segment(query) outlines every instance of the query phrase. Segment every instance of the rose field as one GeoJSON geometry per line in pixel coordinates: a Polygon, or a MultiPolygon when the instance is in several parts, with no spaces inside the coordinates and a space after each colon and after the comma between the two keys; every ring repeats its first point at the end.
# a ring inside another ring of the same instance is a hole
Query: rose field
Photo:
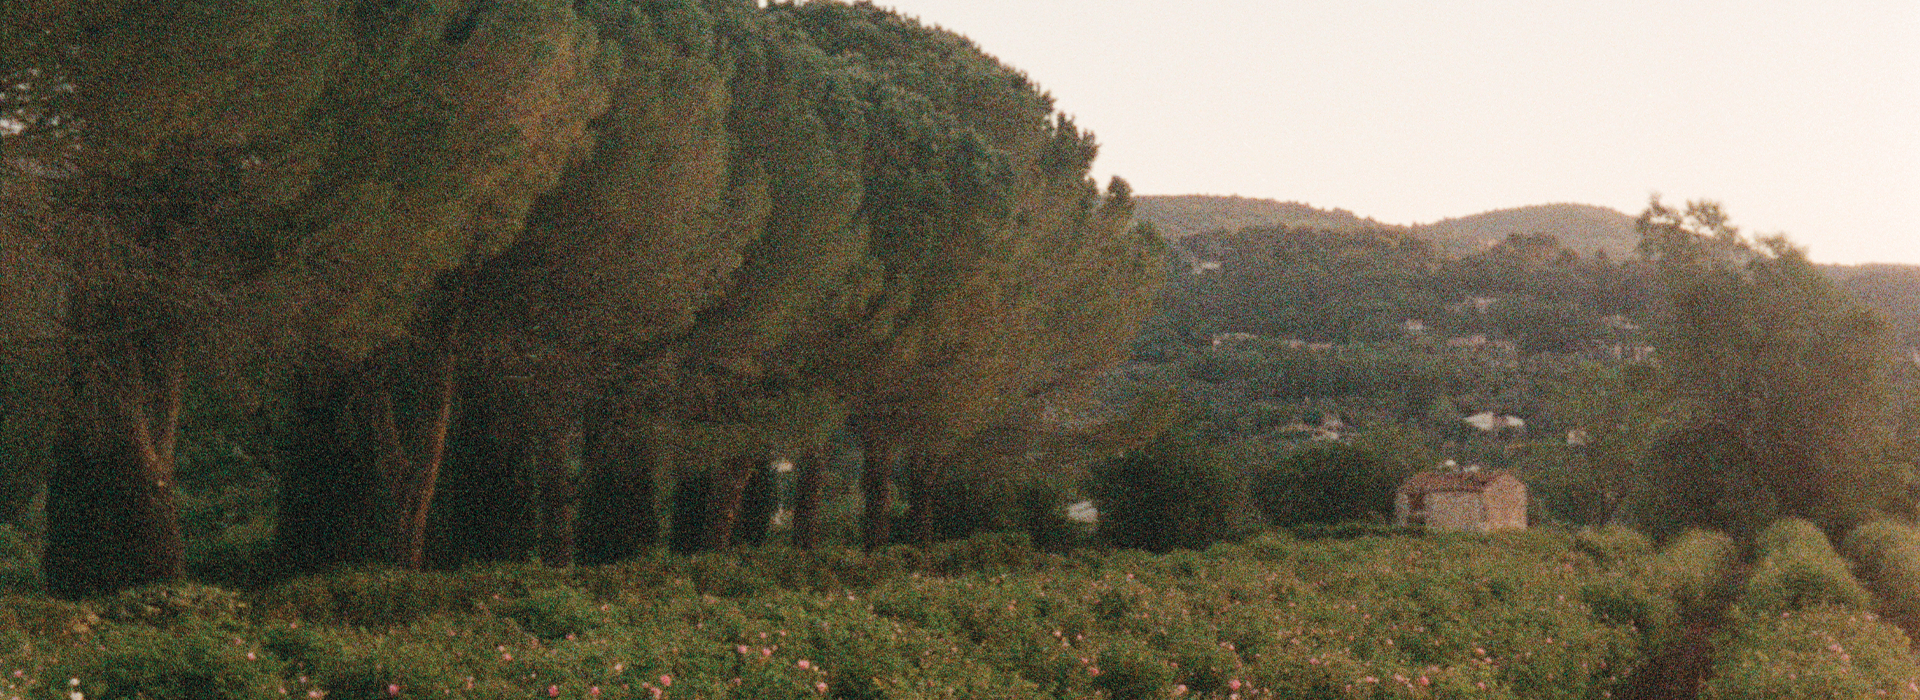
{"type": "MultiPolygon", "coordinates": [[[[1692,532],[1658,549],[1628,530],[1470,535],[1321,530],[1315,540],[1273,533],[1199,552],[1035,551],[1021,536],[981,536],[922,550],[900,547],[874,552],[774,548],[562,570],[526,566],[431,574],[362,568],[243,592],[198,585],[151,587],[77,604],[24,593],[0,600],[0,698],[1014,698],[1605,698],[1632,693],[1636,670],[1676,646],[1687,610],[1722,608],[1705,698],[1920,697],[1920,668],[1902,630],[1873,611],[1887,596],[1868,593],[1818,531],[1778,525],[1760,538],[1752,564],[1741,564],[1732,542],[1716,534],[1692,532]]],[[[1893,567],[1912,530],[1849,541],[1855,559],[1893,567]]]]}

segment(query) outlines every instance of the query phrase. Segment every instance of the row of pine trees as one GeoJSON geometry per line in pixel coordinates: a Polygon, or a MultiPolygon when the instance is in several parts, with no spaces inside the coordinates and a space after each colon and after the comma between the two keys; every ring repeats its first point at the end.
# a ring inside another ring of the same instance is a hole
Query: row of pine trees
{"type": "Polygon", "coordinates": [[[1125,183],[1102,190],[1088,177],[1096,145],[1027,78],[955,35],[862,3],[759,4],[748,0],[75,0],[8,4],[0,23],[0,295],[8,355],[53,367],[42,407],[51,412],[44,567],[50,591],[76,597],[182,576],[184,546],[175,490],[188,402],[232,400],[271,420],[278,487],[274,560],[294,571],[365,561],[420,567],[538,556],[552,564],[610,562],[656,546],[662,464],[695,464],[675,498],[699,518],[698,547],[733,543],[749,484],[776,457],[798,464],[793,537],[802,546],[819,541],[824,447],[839,435],[858,441],[866,544],[889,543],[898,490],[920,536],[962,449],[1021,460],[1040,444],[1093,423],[1076,404],[1091,380],[1118,362],[1155,297],[1163,256],[1151,232],[1135,225],[1125,183]]]}

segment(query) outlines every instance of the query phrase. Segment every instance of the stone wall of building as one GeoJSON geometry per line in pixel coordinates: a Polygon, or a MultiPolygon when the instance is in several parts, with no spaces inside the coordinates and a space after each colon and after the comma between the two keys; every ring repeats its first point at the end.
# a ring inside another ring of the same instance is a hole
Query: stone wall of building
{"type": "Polygon", "coordinates": [[[1528,494],[1524,484],[1515,479],[1508,478],[1498,480],[1488,486],[1484,494],[1487,515],[1485,529],[1489,530],[1512,529],[1524,529],[1528,527],[1528,494]]]}

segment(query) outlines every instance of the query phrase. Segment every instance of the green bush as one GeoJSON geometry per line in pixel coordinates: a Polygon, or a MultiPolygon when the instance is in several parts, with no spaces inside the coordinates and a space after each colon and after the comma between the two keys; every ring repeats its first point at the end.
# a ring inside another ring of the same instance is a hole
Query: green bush
{"type": "Polygon", "coordinates": [[[1684,532],[1668,543],[1657,556],[1651,559],[1643,576],[1652,588],[1684,605],[1704,604],[1720,593],[1726,578],[1738,555],[1737,546],[1731,538],[1717,531],[1695,529],[1684,532]]]}
{"type": "Polygon", "coordinates": [[[1574,540],[1575,547],[1599,562],[1610,563],[1646,556],[1654,551],[1652,541],[1643,534],[1631,528],[1617,525],[1608,525],[1600,528],[1583,528],[1576,533],[1574,540]]]}
{"type": "Polygon", "coordinates": [[[1244,502],[1243,487],[1239,480],[1198,434],[1191,421],[1174,425],[1147,446],[1099,465],[1092,469],[1090,491],[1100,514],[1099,537],[1115,546],[1165,552],[1177,548],[1202,549],[1233,534],[1233,518],[1244,502]]]}
{"type": "Polygon", "coordinates": [[[29,538],[12,525],[0,523],[0,592],[32,593],[42,590],[38,553],[29,538]]]}
{"type": "Polygon", "coordinates": [[[664,556],[562,572],[533,567],[504,567],[430,574],[360,569],[287,582],[257,594],[243,615],[224,605],[121,604],[139,613],[89,618],[91,604],[0,605],[0,620],[19,618],[10,632],[0,621],[0,668],[23,670],[25,679],[0,691],[52,700],[69,672],[100,676],[110,663],[142,671],[114,681],[159,696],[187,686],[249,697],[324,695],[329,698],[454,698],[600,697],[817,698],[1015,698],[1230,697],[1473,697],[1584,700],[1611,693],[1647,647],[1640,629],[1667,604],[1642,558],[1600,564],[1564,533],[1530,532],[1477,536],[1375,537],[1301,542],[1276,533],[1198,551],[1153,555],[1138,550],[1080,551],[1064,557],[1034,551],[1020,534],[981,535],[924,550],[902,547],[879,551],[758,549],[688,558],[664,556]],[[163,634],[179,639],[160,656],[135,654],[135,640],[163,634]]]}
{"type": "Polygon", "coordinates": [[[549,641],[583,633],[607,625],[607,616],[594,601],[576,588],[554,588],[534,592],[525,597],[507,601],[494,607],[498,615],[514,620],[527,633],[549,641]]]}
{"type": "Polygon", "coordinates": [[[1427,529],[1419,527],[1407,527],[1376,523],[1350,523],[1332,524],[1306,524],[1289,527],[1282,531],[1299,540],[1341,540],[1368,537],[1421,537],[1429,534],[1427,529]]]}
{"type": "Polygon", "coordinates": [[[70,679],[66,691],[97,700],[237,700],[266,697],[278,683],[278,663],[264,650],[230,636],[226,631],[191,627],[165,630],[135,625],[108,628],[86,644],[75,646],[69,660],[48,670],[47,679],[70,679]]]}
{"type": "Polygon", "coordinates": [[[994,574],[1028,570],[1044,564],[1051,559],[1036,552],[1032,538],[1025,532],[978,533],[967,538],[938,543],[925,550],[929,571],[945,575],[980,573],[994,574]]]}
{"type": "Polygon", "coordinates": [[[134,622],[158,626],[190,623],[203,625],[238,626],[249,613],[249,603],[239,594],[225,589],[189,583],[171,583],[150,585],[121,592],[97,602],[100,617],[119,622],[134,622]]]}
{"type": "Polygon", "coordinates": [[[1276,465],[1256,473],[1251,489],[1253,499],[1270,523],[1281,526],[1367,521],[1380,522],[1390,519],[1393,512],[1394,491],[1405,476],[1390,461],[1381,459],[1367,450],[1341,443],[1334,443],[1300,450],[1287,456],[1276,465]]]}
{"type": "Polygon", "coordinates": [[[1034,547],[1048,552],[1062,552],[1087,544],[1093,533],[1091,524],[1076,521],[1068,517],[1067,508],[1076,499],[1070,487],[1052,480],[1040,479],[1021,483],[1016,487],[1013,499],[1013,518],[1018,527],[1027,533],[1034,547]]]}
{"type": "Polygon", "coordinates": [[[1700,697],[1711,700],[1842,699],[1881,697],[1920,699],[1920,658],[1915,657],[1909,639],[1896,628],[1867,612],[1824,606],[1745,617],[1715,638],[1716,658],[1713,671],[1700,697]]]}
{"type": "Polygon", "coordinates": [[[1174,670],[1167,660],[1140,641],[1128,639],[1110,646],[1098,658],[1097,666],[1090,669],[1094,685],[1115,700],[1155,700],[1167,697],[1175,676],[1174,670]]]}
{"type": "Polygon", "coordinates": [[[1871,596],[1853,577],[1846,562],[1838,555],[1824,533],[1810,521],[1794,518],[1778,520],[1761,532],[1756,541],[1756,550],[1759,558],[1743,588],[1740,606],[1755,614],[1774,613],[1823,605],[1830,605],[1863,610],[1871,606],[1871,596]]]}
{"type": "Polygon", "coordinates": [[[1846,538],[1843,547],[1854,563],[1860,579],[1878,595],[1881,611],[1909,629],[1920,629],[1920,527],[1881,518],[1856,527],[1846,538]]]}

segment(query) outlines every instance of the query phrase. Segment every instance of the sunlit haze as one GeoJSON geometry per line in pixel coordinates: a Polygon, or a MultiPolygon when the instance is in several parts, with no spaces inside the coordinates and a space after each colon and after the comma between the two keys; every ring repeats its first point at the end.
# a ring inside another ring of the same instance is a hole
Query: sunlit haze
{"type": "Polygon", "coordinates": [[[1342,208],[1389,223],[1419,223],[1527,204],[1577,201],[1637,213],[1656,191],[1670,201],[1716,198],[1749,233],[1786,233],[1821,262],[1920,262],[1920,2],[1653,1],[1552,3],[1478,0],[1464,3],[1230,0],[1173,3],[1138,0],[901,0],[878,3],[966,35],[1008,64],[1026,71],[1103,144],[1097,175],[1122,175],[1142,194],[1235,194],[1342,208]]]}

